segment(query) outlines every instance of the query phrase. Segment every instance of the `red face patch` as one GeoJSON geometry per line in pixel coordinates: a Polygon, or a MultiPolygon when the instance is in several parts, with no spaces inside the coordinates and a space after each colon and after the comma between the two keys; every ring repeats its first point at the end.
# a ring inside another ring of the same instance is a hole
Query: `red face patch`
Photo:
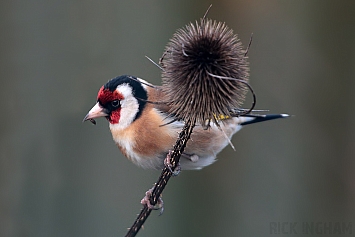
{"type": "Polygon", "coordinates": [[[106,105],[104,104],[111,102],[115,100],[120,100],[124,99],[123,95],[119,93],[115,90],[116,91],[111,91],[108,89],[104,89],[104,86],[102,86],[99,91],[98,94],[97,99],[102,105],[106,105]]]}
{"type": "MultiPolygon", "coordinates": [[[[102,86],[99,91],[98,94],[97,99],[101,105],[105,107],[107,104],[115,100],[122,100],[124,99],[123,95],[115,90],[116,91],[111,91],[108,89],[104,89],[104,86],[102,86]]],[[[110,112],[110,116],[108,117],[106,117],[111,124],[116,124],[118,123],[120,118],[120,114],[121,108],[118,108],[118,109],[111,111],[110,112]]]]}
{"type": "Polygon", "coordinates": [[[113,124],[117,124],[119,122],[120,118],[120,113],[121,109],[118,109],[114,111],[109,115],[111,116],[107,118],[110,123],[113,124]]]}

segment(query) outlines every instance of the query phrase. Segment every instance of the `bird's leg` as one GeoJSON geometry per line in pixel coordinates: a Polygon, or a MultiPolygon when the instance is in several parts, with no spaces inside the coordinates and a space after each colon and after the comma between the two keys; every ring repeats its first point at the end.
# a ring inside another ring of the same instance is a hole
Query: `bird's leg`
{"type": "Polygon", "coordinates": [[[164,165],[169,169],[173,176],[175,176],[179,175],[180,171],[181,171],[181,167],[179,163],[173,171],[172,169],[172,165],[170,161],[172,152],[170,149],[165,159],[164,160],[164,165]]]}
{"type": "Polygon", "coordinates": [[[195,154],[191,155],[184,153],[181,155],[183,156],[191,161],[195,163],[196,162],[199,160],[199,156],[195,154]]]}
{"type": "Polygon", "coordinates": [[[160,197],[159,197],[157,202],[156,205],[152,205],[150,201],[150,200],[153,190],[154,187],[146,191],[145,195],[141,201],[142,206],[143,205],[147,205],[147,206],[149,209],[158,210],[160,209],[160,214],[158,215],[162,215],[164,210],[164,206],[163,199],[160,197]]]}

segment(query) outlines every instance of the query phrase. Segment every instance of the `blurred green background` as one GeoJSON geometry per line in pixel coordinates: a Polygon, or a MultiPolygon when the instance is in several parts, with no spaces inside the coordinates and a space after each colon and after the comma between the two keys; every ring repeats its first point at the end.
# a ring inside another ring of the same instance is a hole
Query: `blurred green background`
{"type": "Polygon", "coordinates": [[[207,17],[224,22],[237,33],[245,46],[253,32],[253,42],[249,53],[251,68],[250,82],[257,94],[257,109],[269,109],[273,113],[291,113],[292,118],[248,126],[234,136],[233,141],[237,151],[228,146],[218,157],[218,162],[200,171],[183,171],[179,177],[172,179],[164,193],[165,213],[158,218],[158,212],[153,212],[138,236],[270,236],[270,222],[350,222],[355,234],[355,105],[355,1],[290,1],[282,0],[260,1],[165,1],[159,0],[105,1],[84,1],[6,0],[0,2],[0,53],[0,108],[2,115],[0,126],[0,236],[88,236],[123,236],[141,208],[139,201],[156,180],[161,172],[138,168],[124,158],[114,144],[106,120],[100,119],[96,127],[81,121],[94,104],[99,87],[109,79],[122,74],[130,74],[160,84],[160,71],[143,56],[147,55],[157,61],[175,30],[202,17],[209,5],[214,4],[207,17]]]}

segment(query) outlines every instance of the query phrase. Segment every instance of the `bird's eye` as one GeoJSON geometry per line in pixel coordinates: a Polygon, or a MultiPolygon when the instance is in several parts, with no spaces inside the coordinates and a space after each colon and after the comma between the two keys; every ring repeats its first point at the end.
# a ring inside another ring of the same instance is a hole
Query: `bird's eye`
{"type": "Polygon", "coordinates": [[[112,107],[117,108],[120,104],[119,100],[115,100],[111,102],[112,107]]]}

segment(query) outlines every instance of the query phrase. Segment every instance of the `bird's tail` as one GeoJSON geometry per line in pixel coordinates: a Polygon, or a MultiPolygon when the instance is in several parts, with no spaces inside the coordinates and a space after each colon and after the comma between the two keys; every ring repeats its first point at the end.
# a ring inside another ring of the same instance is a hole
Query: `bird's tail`
{"type": "Polygon", "coordinates": [[[240,125],[244,126],[245,125],[271,120],[290,117],[290,115],[286,114],[269,114],[265,115],[255,114],[248,114],[239,117],[241,121],[240,120],[240,125]]]}

